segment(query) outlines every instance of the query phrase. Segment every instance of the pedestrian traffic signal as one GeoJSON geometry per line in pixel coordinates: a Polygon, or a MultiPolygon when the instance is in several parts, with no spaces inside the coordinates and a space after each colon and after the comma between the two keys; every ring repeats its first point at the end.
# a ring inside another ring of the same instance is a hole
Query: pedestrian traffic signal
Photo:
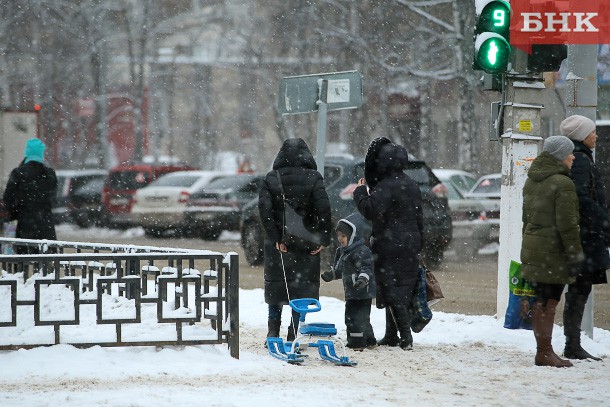
{"type": "Polygon", "coordinates": [[[488,73],[501,73],[507,71],[511,53],[511,47],[509,42],[510,34],[510,6],[507,0],[484,0],[477,2],[477,17],[474,34],[474,41],[475,51],[473,65],[473,69],[478,70],[482,70],[488,73]]]}
{"type": "Polygon", "coordinates": [[[531,72],[554,72],[559,71],[562,61],[567,58],[567,45],[563,44],[534,44],[532,47],[532,53],[528,55],[527,64],[527,70],[531,72]]]}

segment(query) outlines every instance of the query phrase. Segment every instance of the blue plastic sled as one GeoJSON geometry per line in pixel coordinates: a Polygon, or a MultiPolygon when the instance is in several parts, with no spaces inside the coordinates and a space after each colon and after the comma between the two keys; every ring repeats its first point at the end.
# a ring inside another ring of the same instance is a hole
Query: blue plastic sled
{"type": "Polygon", "coordinates": [[[338,333],[335,325],[331,323],[316,322],[307,324],[305,321],[306,314],[310,312],[317,312],[321,310],[321,305],[317,299],[309,298],[298,299],[290,300],[289,304],[294,311],[300,314],[298,334],[293,342],[285,342],[282,338],[273,337],[267,338],[267,347],[268,351],[272,357],[285,361],[292,364],[301,364],[304,360],[304,356],[300,352],[301,343],[303,343],[303,347],[317,347],[320,357],[325,360],[341,366],[354,366],[358,363],[349,360],[345,353],[345,345],[340,339],[333,337],[338,333]],[[335,347],[335,341],[341,345],[342,349],[342,356],[337,355],[335,347]]]}

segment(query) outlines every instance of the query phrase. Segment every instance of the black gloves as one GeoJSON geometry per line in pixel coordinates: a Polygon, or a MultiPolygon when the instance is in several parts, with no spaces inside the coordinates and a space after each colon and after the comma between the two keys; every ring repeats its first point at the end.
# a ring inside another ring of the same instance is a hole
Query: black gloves
{"type": "Polygon", "coordinates": [[[329,282],[333,280],[333,271],[331,270],[332,271],[327,271],[321,274],[321,278],[326,282],[329,282]]]}
{"type": "Polygon", "coordinates": [[[584,262],[577,262],[569,265],[569,273],[570,277],[576,277],[581,274],[583,270],[584,262]]]}
{"type": "Polygon", "coordinates": [[[360,289],[366,287],[368,284],[368,279],[362,276],[357,278],[354,284],[354,288],[356,289],[360,289]]]}

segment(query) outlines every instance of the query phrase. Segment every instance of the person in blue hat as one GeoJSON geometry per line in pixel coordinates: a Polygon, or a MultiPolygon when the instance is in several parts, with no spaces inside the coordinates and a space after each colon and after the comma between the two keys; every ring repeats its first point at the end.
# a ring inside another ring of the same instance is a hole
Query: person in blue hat
{"type": "MultiPolygon", "coordinates": [[[[27,141],[24,153],[25,157],[20,166],[12,170],[3,195],[3,200],[12,220],[17,220],[16,237],[26,239],[39,239],[56,240],[56,233],[52,215],[52,208],[56,194],[57,186],[57,180],[55,170],[44,164],[44,156],[45,146],[43,142],[35,137],[27,141]]],[[[35,253],[37,249],[22,247],[17,247],[16,251],[18,254],[35,253]]]]}

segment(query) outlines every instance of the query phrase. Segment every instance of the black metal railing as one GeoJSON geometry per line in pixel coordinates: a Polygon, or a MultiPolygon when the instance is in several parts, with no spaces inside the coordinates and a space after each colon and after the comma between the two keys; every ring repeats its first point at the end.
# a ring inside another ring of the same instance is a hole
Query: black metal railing
{"type": "Polygon", "coordinates": [[[191,345],[227,343],[232,357],[239,358],[239,308],[238,255],[199,250],[177,249],[149,246],[122,245],[0,238],[2,253],[13,251],[33,253],[0,255],[2,274],[0,278],[0,291],[11,295],[0,294],[0,350],[28,348],[64,343],[79,347],[100,346],[144,346],[191,345]],[[52,302],[61,302],[62,315],[49,315],[52,302]],[[104,328],[114,325],[112,339],[104,328]],[[86,335],[99,330],[92,339],[86,335]],[[168,336],[167,326],[175,327],[168,336]],[[140,324],[138,329],[133,329],[134,324],[140,324]],[[27,339],[22,333],[28,331],[27,339]]]}

